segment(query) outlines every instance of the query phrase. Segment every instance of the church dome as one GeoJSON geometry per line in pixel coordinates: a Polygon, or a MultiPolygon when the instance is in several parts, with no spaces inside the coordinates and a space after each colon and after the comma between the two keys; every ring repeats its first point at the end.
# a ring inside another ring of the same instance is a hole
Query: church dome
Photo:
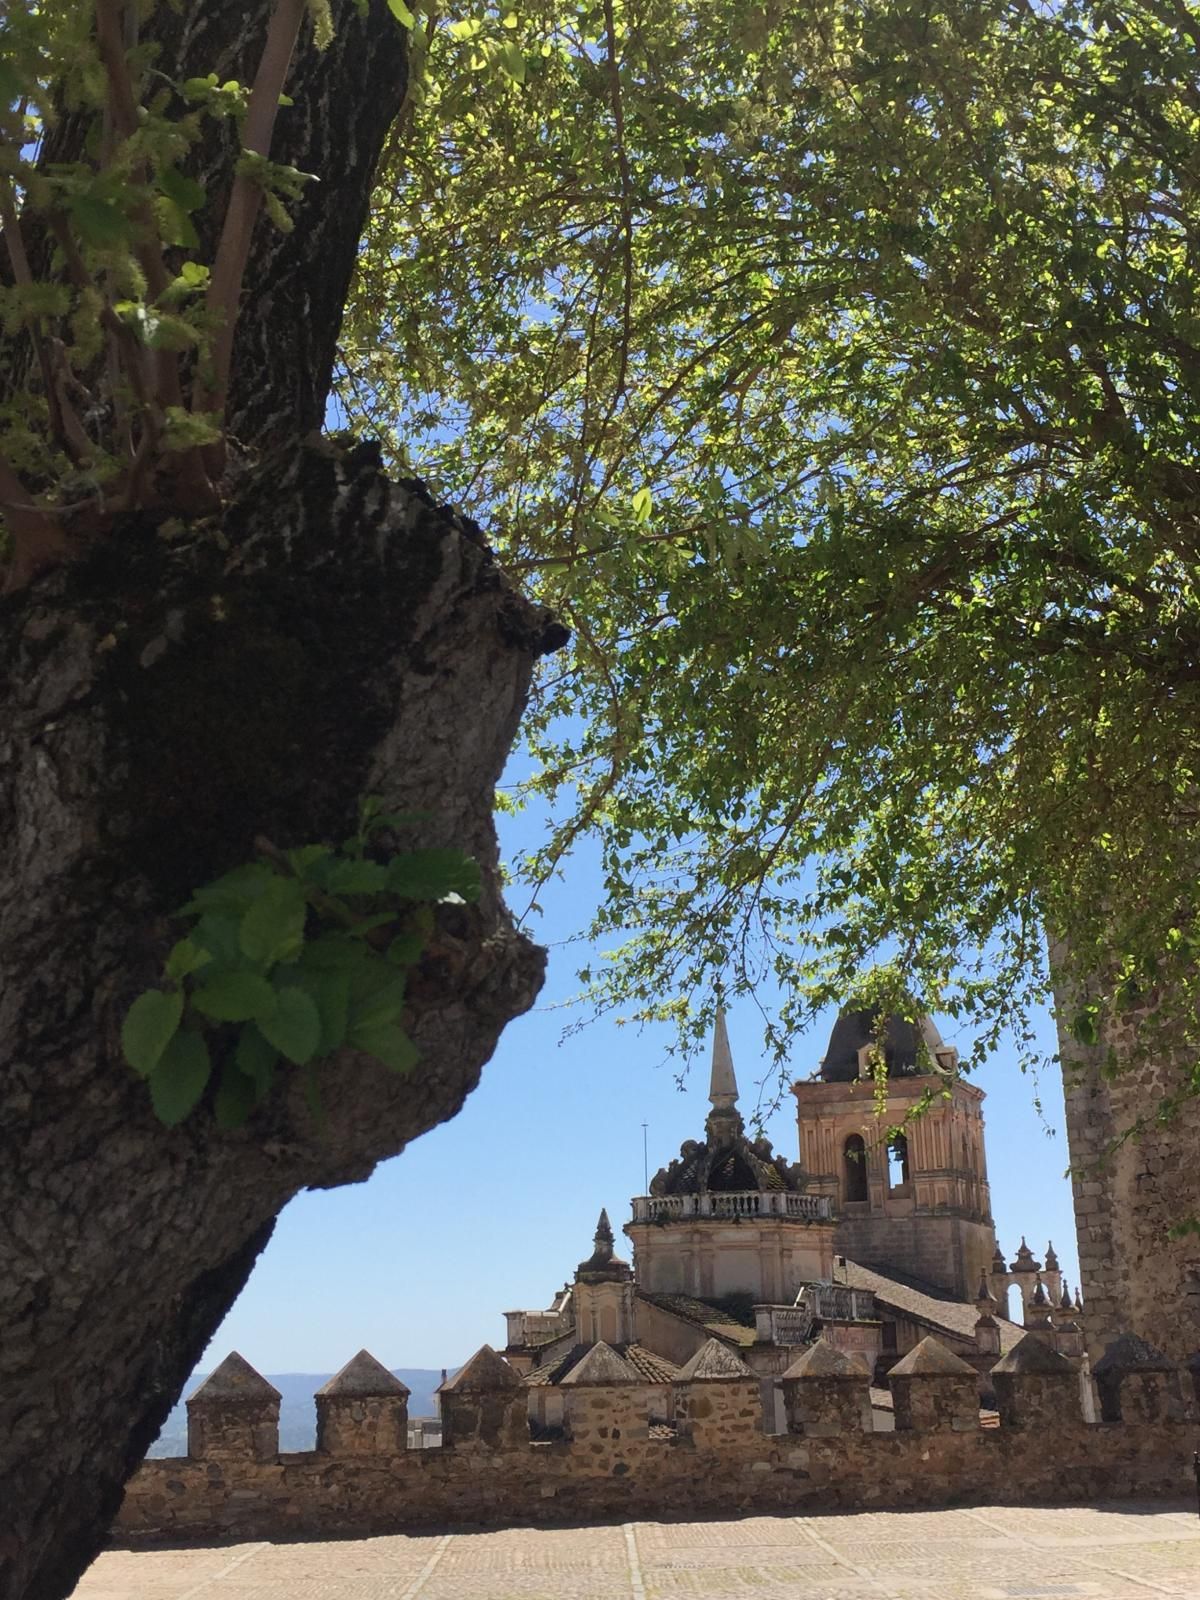
{"type": "MultiPolygon", "coordinates": [[[[850,1082],[860,1077],[859,1054],[863,1047],[876,1043],[878,1013],[871,1010],[847,1010],[837,1017],[825,1056],[820,1065],[820,1078],[827,1082],[850,1082]]],[[[887,1019],[883,1038],[885,1063],[889,1076],[911,1076],[930,1069],[920,1059],[922,1044],[931,1059],[943,1045],[942,1037],[928,1017],[915,1022],[894,1014],[887,1019]]]]}

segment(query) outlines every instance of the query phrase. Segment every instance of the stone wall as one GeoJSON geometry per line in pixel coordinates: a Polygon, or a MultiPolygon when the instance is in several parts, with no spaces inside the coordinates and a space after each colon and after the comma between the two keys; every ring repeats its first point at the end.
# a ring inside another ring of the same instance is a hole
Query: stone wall
{"type": "Polygon", "coordinates": [[[1110,1148],[1140,1115],[1152,1115],[1160,1101],[1178,1090],[1178,1073],[1161,1061],[1139,1061],[1113,1079],[1103,1075],[1104,1050],[1083,1048],[1060,1031],[1060,1051],[1064,1065],[1065,1108],[1088,1347],[1093,1360],[1122,1330],[1130,1330],[1180,1361],[1200,1345],[1200,1237],[1169,1238],[1170,1226],[1200,1211],[1197,1154],[1200,1150],[1200,1100],[1187,1101],[1173,1120],[1110,1148]]]}
{"type": "MultiPolygon", "coordinates": [[[[567,1439],[540,1443],[514,1437],[507,1422],[524,1407],[514,1391],[497,1394],[495,1409],[506,1411],[504,1426],[479,1406],[480,1429],[471,1435],[462,1409],[453,1442],[434,1448],[378,1453],[329,1449],[256,1460],[253,1454],[146,1461],[128,1485],[115,1536],[126,1541],[326,1537],[462,1524],[547,1523],[685,1514],[787,1513],[816,1508],[931,1507],[967,1503],[1054,1503],[1117,1497],[1179,1497],[1191,1493],[1195,1425],[1162,1413],[1149,1422],[1145,1405],[1127,1405],[1125,1420],[1088,1425],[1069,1403],[1051,1420],[1043,1381],[1037,1399],[1047,1426],[968,1427],[951,1403],[912,1408],[934,1425],[890,1433],[861,1431],[862,1409],[843,1393],[848,1382],[866,1383],[829,1346],[789,1374],[788,1384],[813,1383],[813,1405],[792,1396],[793,1433],[764,1434],[756,1382],[748,1372],[681,1382],[676,1395],[677,1432],[647,1428],[641,1397],[617,1384],[581,1386],[565,1394],[567,1439]]],[[[920,1374],[930,1387],[962,1380],[952,1367],[940,1372],[926,1350],[920,1374]]]]}

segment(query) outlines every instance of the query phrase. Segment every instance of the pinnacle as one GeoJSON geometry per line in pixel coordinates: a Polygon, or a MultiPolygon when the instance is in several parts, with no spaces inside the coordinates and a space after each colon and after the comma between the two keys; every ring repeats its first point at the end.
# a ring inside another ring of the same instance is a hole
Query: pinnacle
{"type": "Polygon", "coordinates": [[[727,1031],[724,1008],[718,1007],[714,1027],[712,1061],[709,1099],[715,1111],[732,1111],[736,1108],[738,1092],[727,1031]]]}

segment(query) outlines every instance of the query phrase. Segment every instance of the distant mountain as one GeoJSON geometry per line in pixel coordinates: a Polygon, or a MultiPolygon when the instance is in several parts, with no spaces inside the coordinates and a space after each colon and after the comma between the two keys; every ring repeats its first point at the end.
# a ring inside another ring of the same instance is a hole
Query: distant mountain
{"type": "MultiPolygon", "coordinates": [[[[264,1375],[281,1392],[280,1417],[280,1449],[284,1452],[311,1450],[315,1447],[315,1412],[313,1395],[333,1374],[293,1374],[264,1375]]],[[[409,1417],[430,1417],[438,1414],[434,1392],[441,1381],[441,1371],[437,1369],[394,1369],[396,1377],[410,1389],[409,1417]]],[[[187,1420],[185,1400],[181,1400],[172,1410],[158,1438],[147,1453],[153,1458],[185,1455],[187,1450],[187,1420]]],[[[187,1385],[186,1393],[191,1394],[207,1374],[197,1373],[187,1385]]],[[[449,1368],[451,1375],[459,1369],[449,1368]]]]}

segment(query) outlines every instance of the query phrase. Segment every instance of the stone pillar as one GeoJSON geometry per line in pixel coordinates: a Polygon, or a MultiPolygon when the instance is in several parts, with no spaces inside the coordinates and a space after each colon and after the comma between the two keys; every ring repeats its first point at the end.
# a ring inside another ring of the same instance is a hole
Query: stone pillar
{"type": "Polygon", "coordinates": [[[1161,1124],[1148,1116],[1144,1130],[1126,1140],[1120,1136],[1166,1098],[1173,1098],[1183,1086],[1184,1073],[1163,1059],[1131,1060],[1127,1043],[1115,1041],[1121,1070],[1114,1076],[1106,1070],[1107,1046],[1083,1047],[1070,1036],[1067,1025],[1079,1007],[1067,996],[1058,996],[1059,1042],[1064,1074],[1065,1110],[1089,1354],[1094,1363],[1108,1345],[1128,1329],[1178,1361],[1200,1346],[1200,1240],[1194,1234],[1171,1238],[1170,1227],[1195,1211],[1195,1151],[1200,1148],[1200,1098],[1184,1098],[1175,1115],[1161,1124]]]}
{"type": "Polygon", "coordinates": [[[1080,1420],[1078,1373],[1069,1361],[1032,1334],[1028,1334],[990,1369],[1001,1425],[1021,1428],[1056,1427],[1065,1419],[1080,1420]]]}
{"type": "Polygon", "coordinates": [[[480,1447],[493,1450],[514,1449],[530,1445],[527,1392],[521,1376],[486,1343],[454,1377],[443,1382],[437,1390],[444,1445],[460,1448],[480,1447]]]}
{"type": "Polygon", "coordinates": [[[366,1351],[362,1350],[316,1393],[316,1449],[332,1455],[393,1455],[407,1450],[407,1409],[410,1390],[366,1351]]]}
{"type": "Polygon", "coordinates": [[[200,1460],[236,1459],[262,1461],[275,1461],[279,1451],[278,1436],[280,1393],[235,1351],[225,1359],[187,1400],[189,1458],[200,1460]]]}
{"type": "Polygon", "coordinates": [[[1105,1422],[1148,1423],[1182,1420],[1184,1413],[1178,1366],[1138,1336],[1126,1333],[1113,1341],[1092,1370],[1100,1398],[1101,1420],[1105,1422]]]}
{"type": "Polygon", "coordinates": [[[973,1431],[979,1427],[979,1379],[974,1369],[950,1351],[934,1337],[928,1336],[891,1368],[888,1378],[894,1401],[895,1427],[897,1431],[973,1431]]]}
{"type": "Polygon", "coordinates": [[[645,1380],[624,1358],[602,1340],[591,1347],[583,1357],[559,1382],[564,1396],[564,1423],[568,1438],[577,1443],[613,1445],[621,1441],[648,1437],[648,1419],[645,1401],[645,1380]]]}
{"type": "Polygon", "coordinates": [[[681,1436],[690,1437],[698,1447],[715,1449],[763,1431],[762,1382],[739,1357],[715,1339],[710,1338],[681,1369],[674,1385],[676,1425],[681,1436]]]}
{"type": "Polygon", "coordinates": [[[818,1339],[786,1370],[782,1380],[788,1432],[818,1437],[872,1430],[869,1376],[843,1353],[823,1339],[818,1339]]]}

